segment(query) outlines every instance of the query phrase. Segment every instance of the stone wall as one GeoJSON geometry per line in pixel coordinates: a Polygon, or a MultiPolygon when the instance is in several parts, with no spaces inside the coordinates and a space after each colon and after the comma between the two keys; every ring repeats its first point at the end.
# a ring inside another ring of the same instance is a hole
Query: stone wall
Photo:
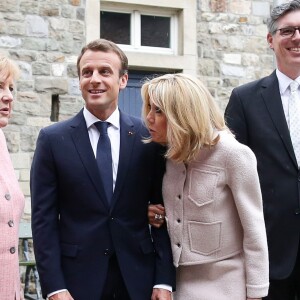
{"type": "Polygon", "coordinates": [[[42,127],[51,124],[50,118],[52,111],[52,98],[58,99],[59,105],[59,121],[75,114],[83,106],[79,91],[76,66],[77,56],[85,42],[85,0],[0,0],[0,51],[8,55],[17,62],[21,69],[21,77],[17,85],[17,94],[14,102],[13,115],[9,125],[3,129],[7,139],[8,146],[19,181],[26,198],[24,219],[30,219],[30,208],[29,172],[38,132],[42,127]]]}
{"type": "MultiPolygon", "coordinates": [[[[78,81],[76,71],[76,58],[82,46],[85,42],[85,0],[0,0],[0,51],[6,53],[12,58],[17,61],[22,71],[22,75],[18,83],[17,99],[14,104],[14,111],[13,116],[8,127],[4,129],[10,151],[19,181],[26,198],[26,204],[24,218],[29,220],[30,212],[29,172],[38,132],[42,127],[51,124],[50,117],[54,112],[52,101],[59,99],[59,121],[75,114],[83,106],[78,87],[78,81]]],[[[275,0],[197,0],[197,35],[198,57],[198,73],[224,110],[233,87],[269,74],[274,68],[274,61],[272,52],[268,47],[266,40],[267,29],[265,24],[271,8],[275,0]]]]}
{"type": "Polygon", "coordinates": [[[233,88],[234,87],[267,75],[271,73],[274,68],[274,62],[273,53],[269,48],[266,40],[267,30],[266,21],[269,16],[274,1],[222,0],[198,0],[197,40],[198,46],[198,70],[200,77],[204,80],[219,103],[223,110],[226,106],[227,102],[233,88]]]}

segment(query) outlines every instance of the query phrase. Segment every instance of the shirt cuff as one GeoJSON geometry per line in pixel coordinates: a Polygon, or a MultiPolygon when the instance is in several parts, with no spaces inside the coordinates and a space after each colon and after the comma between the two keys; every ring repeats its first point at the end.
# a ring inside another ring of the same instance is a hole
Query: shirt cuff
{"type": "Polygon", "coordinates": [[[60,292],[67,291],[67,289],[60,289],[62,290],[58,290],[54,292],[48,294],[47,297],[47,298],[51,297],[51,296],[56,294],[60,292]]]}
{"type": "Polygon", "coordinates": [[[155,285],[154,288],[163,289],[167,290],[171,292],[172,292],[172,286],[171,286],[164,284],[157,284],[159,285],[155,285]]]}

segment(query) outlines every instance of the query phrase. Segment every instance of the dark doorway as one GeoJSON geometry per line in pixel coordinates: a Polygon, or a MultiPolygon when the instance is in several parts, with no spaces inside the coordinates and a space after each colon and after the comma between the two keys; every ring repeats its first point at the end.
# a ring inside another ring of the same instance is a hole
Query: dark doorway
{"type": "Polygon", "coordinates": [[[161,72],[153,72],[137,71],[129,70],[129,78],[126,89],[122,90],[119,96],[119,106],[120,110],[128,114],[141,118],[142,101],[141,94],[141,87],[144,81],[148,78],[152,78],[161,75],[166,74],[161,72]]]}

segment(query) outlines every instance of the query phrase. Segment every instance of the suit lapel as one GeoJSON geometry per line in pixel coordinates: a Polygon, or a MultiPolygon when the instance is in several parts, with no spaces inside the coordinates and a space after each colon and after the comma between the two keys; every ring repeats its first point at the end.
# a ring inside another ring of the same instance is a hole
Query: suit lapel
{"type": "Polygon", "coordinates": [[[112,210],[118,198],[126,178],[127,171],[130,166],[131,162],[131,158],[135,142],[138,135],[135,128],[133,123],[129,116],[121,112],[120,113],[120,147],[119,160],[117,176],[115,187],[112,199],[111,206],[111,210],[112,210]]]}
{"type": "Polygon", "coordinates": [[[277,130],[279,135],[281,138],[290,156],[297,168],[298,168],[297,163],[292,144],[288,127],[284,113],[279,89],[279,85],[277,77],[275,71],[269,76],[265,78],[265,79],[262,83],[262,96],[273,123],[277,130]]]}
{"type": "Polygon", "coordinates": [[[74,118],[71,127],[71,134],[72,138],[81,160],[84,166],[100,197],[103,203],[107,209],[109,208],[100,176],[93,151],[90,142],[85,120],[83,116],[83,111],[81,110],[74,118]]]}

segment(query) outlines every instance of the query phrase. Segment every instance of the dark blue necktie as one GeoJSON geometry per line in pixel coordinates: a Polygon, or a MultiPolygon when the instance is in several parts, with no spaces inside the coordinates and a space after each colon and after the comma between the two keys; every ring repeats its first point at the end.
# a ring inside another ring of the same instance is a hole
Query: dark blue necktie
{"type": "Polygon", "coordinates": [[[100,133],[100,135],[97,146],[96,160],[103,184],[108,202],[110,203],[113,193],[113,183],[112,164],[111,145],[109,137],[107,133],[107,129],[110,123],[106,122],[97,122],[93,124],[97,127],[97,128],[100,133]]]}

